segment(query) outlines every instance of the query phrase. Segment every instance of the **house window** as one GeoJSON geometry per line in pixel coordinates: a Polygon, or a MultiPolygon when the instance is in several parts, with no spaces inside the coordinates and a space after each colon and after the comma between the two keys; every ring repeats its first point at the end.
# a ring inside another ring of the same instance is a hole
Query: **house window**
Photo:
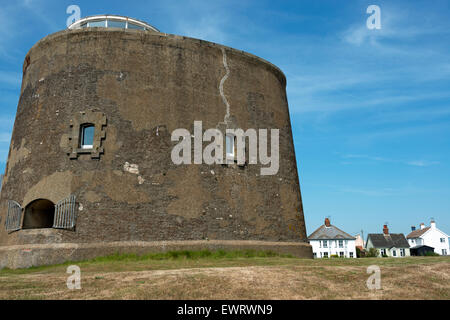
{"type": "Polygon", "coordinates": [[[314,258],[317,258],[317,253],[314,252],[313,255],[314,258]]]}
{"type": "Polygon", "coordinates": [[[328,248],[328,241],[326,240],[324,241],[323,242],[323,246],[324,248],[328,248]]]}
{"type": "Polygon", "coordinates": [[[94,138],[95,126],[92,124],[85,124],[81,126],[80,139],[80,148],[83,149],[91,149],[93,148],[94,138]]]}
{"type": "Polygon", "coordinates": [[[339,256],[342,257],[344,257],[344,252],[340,251],[342,252],[339,252],[339,256]]]}
{"type": "Polygon", "coordinates": [[[349,254],[350,258],[353,258],[354,256],[353,252],[350,252],[349,254]]]}
{"type": "Polygon", "coordinates": [[[397,252],[398,251],[394,250],[392,252],[393,257],[396,257],[397,256],[397,252]]]}
{"type": "Polygon", "coordinates": [[[447,250],[446,249],[442,249],[442,255],[447,255],[447,250]]]}
{"type": "Polygon", "coordinates": [[[328,252],[324,252],[323,254],[324,258],[328,258],[328,252]]]}
{"type": "Polygon", "coordinates": [[[400,254],[403,258],[405,255],[405,249],[401,248],[403,249],[400,249],[400,254]]]}
{"type": "Polygon", "coordinates": [[[443,243],[445,243],[445,238],[440,238],[440,242],[443,243]]]}
{"type": "Polygon", "coordinates": [[[381,256],[386,256],[386,249],[382,249],[380,250],[381,256]]]}
{"type": "Polygon", "coordinates": [[[226,137],[226,153],[227,157],[231,157],[234,158],[235,154],[235,136],[230,134],[227,134],[226,137]]]}
{"type": "Polygon", "coordinates": [[[343,240],[339,240],[339,248],[343,248],[343,240]]]}

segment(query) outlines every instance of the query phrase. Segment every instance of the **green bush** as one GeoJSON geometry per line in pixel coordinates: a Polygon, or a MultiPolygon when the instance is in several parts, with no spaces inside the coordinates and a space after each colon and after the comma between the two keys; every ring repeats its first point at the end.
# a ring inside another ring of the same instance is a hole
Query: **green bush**
{"type": "Polygon", "coordinates": [[[370,248],[366,253],[365,257],[378,257],[379,255],[379,250],[378,250],[375,248],[370,248]]]}
{"type": "Polygon", "coordinates": [[[441,256],[433,251],[429,251],[431,252],[426,252],[425,256],[441,256]]]}

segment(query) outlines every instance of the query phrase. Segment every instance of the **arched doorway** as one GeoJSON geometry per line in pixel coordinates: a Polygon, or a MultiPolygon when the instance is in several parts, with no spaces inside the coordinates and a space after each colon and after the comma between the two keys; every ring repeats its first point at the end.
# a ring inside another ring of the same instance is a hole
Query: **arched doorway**
{"type": "Polygon", "coordinates": [[[49,200],[45,199],[37,199],[28,204],[25,209],[24,219],[22,229],[31,229],[48,228],[52,228],[54,219],[55,206],[54,203],[49,200]]]}

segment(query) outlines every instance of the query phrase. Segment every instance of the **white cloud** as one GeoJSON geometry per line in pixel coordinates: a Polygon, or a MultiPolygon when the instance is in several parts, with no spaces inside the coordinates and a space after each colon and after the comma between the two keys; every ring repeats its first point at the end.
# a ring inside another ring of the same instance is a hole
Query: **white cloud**
{"type": "Polygon", "coordinates": [[[229,8],[233,6],[233,2],[221,2],[211,1],[207,2],[190,0],[182,5],[175,3],[165,2],[161,9],[168,18],[171,23],[171,32],[180,35],[220,43],[226,42],[229,37],[232,24],[229,8]]]}
{"type": "Polygon", "coordinates": [[[5,71],[1,71],[0,69],[0,82],[9,86],[18,87],[20,88],[22,80],[22,74],[17,72],[5,71]]]}
{"type": "Polygon", "coordinates": [[[436,189],[432,188],[423,188],[419,186],[410,185],[388,186],[373,186],[351,185],[344,185],[322,184],[310,184],[310,186],[318,187],[322,190],[325,188],[337,193],[342,193],[357,194],[365,196],[374,197],[380,197],[403,196],[407,195],[409,196],[419,194],[419,195],[428,194],[447,194],[450,190],[443,188],[436,189]]]}
{"type": "Polygon", "coordinates": [[[426,167],[434,165],[437,165],[441,163],[437,161],[435,161],[417,160],[415,161],[410,161],[406,163],[412,166],[425,167],[426,167]]]}
{"type": "Polygon", "coordinates": [[[220,43],[226,41],[227,38],[225,18],[218,14],[211,14],[206,17],[202,17],[196,21],[180,19],[177,23],[177,28],[180,34],[190,37],[209,41],[218,42],[220,43]]]}
{"type": "Polygon", "coordinates": [[[344,159],[349,160],[355,160],[353,161],[344,161],[340,163],[346,165],[351,165],[355,164],[355,161],[360,160],[367,160],[371,162],[375,162],[394,163],[413,166],[422,167],[426,167],[440,164],[440,161],[420,160],[402,160],[386,158],[387,157],[374,156],[363,154],[347,154],[340,156],[344,159]]]}

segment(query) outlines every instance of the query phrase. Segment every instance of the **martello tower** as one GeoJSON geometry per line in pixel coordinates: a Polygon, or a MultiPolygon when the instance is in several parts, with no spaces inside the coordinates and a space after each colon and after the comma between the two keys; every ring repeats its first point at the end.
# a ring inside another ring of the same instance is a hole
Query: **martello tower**
{"type": "Polygon", "coordinates": [[[107,15],[81,19],[65,30],[45,37],[32,47],[24,60],[21,92],[0,200],[0,266],[18,267],[75,260],[118,251],[133,251],[138,252],[184,248],[247,248],[275,250],[311,258],[311,249],[307,242],[285,86],[285,76],[276,66],[251,54],[205,41],[162,33],[147,23],[126,17],[107,15]],[[192,129],[194,121],[202,121],[203,128],[279,129],[279,169],[277,175],[260,175],[261,165],[208,164],[176,165],[171,161],[171,152],[176,142],[171,141],[171,132],[178,128],[192,129]]]}

